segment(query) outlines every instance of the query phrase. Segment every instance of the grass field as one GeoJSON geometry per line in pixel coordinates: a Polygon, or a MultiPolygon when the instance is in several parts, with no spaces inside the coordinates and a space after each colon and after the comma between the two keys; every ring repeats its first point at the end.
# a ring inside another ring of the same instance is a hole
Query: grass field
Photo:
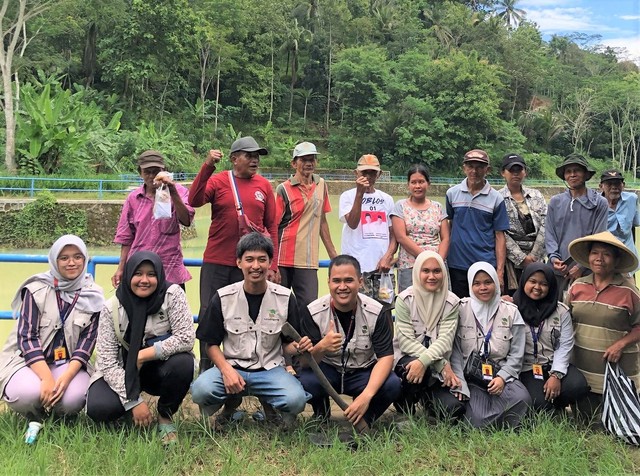
{"type": "MultiPolygon", "coordinates": [[[[589,431],[567,419],[556,421],[543,416],[529,422],[519,431],[478,431],[465,425],[433,424],[419,418],[399,432],[392,423],[395,414],[389,413],[374,428],[374,433],[361,441],[356,452],[339,443],[329,448],[318,448],[309,442],[310,423],[300,419],[298,428],[289,433],[258,425],[250,420],[223,434],[212,433],[196,416],[192,406],[184,405],[177,418],[180,440],[176,447],[163,449],[155,432],[125,427],[117,429],[96,427],[82,415],[73,423],[47,422],[36,447],[27,447],[22,441],[25,425],[24,420],[10,412],[0,411],[0,475],[45,474],[74,475],[189,475],[212,474],[235,475],[473,475],[549,474],[568,475],[597,474],[616,475],[640,473],[640,450],[622,444],[601,432],[589,431]]],[[[0,288],[0,307],[6,310],[20,281],[33,274],[47,269],[45,265],[0,263],[0,272],[3,278],[0,288]]],[[[183,242],[186,257],[202,257],[209,221],[209,211],[206,207],[198,210],[196,215],[198,238],[183,242]]],[[[187,293],[193,314],[198,310],[198,268],[191,268],[193,280],[187,283],[187,293]]],[[[337,197],[333,197],[329,222],[334,242],[339,248],[341,226],[337,218],[337,197]]],[[[104,287],[107,298],[113,294],[109,279],[115,267],[98,266],[97,281],[104,287]]],[[[0,342],[4,342],[13,322],[4,320],[0,324],[0,342]]],[[[120,251],[116,247],[90,250],[92,254],[117,255],[120,251]]],[[[326,269],[319,271],[321,294],[326,293],[326,269]]],[[[34,254],[44,254],[47,250],[12,250],[34,254]]],[[[338,428],[332,427],[328,435],[337,435],[338,428]]],[[[328,257],[321,245],[321,258],[328,257]]]]}
{"type": "MultiPolygon", "coordinates": [[[[611,475],[638,474],[640,470],[640,453],[601,433],[584,431],[567,420],[552,421],[544,415],[528,422],[520,431],[479,431],[465,425],[431,424],[420,417],[399,430],[389,422],[381,422],[374,427],[374,433],[360,440],[357,452],[338,442],[329,448],[315,447],[307,436],[318,429],[302,422],[290,433],[246,422],[222,434],[213,433],[198,420],[186,419],[178,421],[180,443],[170,448],[162,448],[156,433],[127,427],[116,430],[98,428],[81,416],[74,424],[46,423],[36,447],[28,447],[21,442],[25,424],[16,415],[6,412],[0,415],[0,474],[7,475],[145,475],[194,475],[211,474],[232,475],[522,475],[581,475],[596,474],[611,475]]],[[[335,438],[338,429],[332,428],[326,432],[335,438]]]]}

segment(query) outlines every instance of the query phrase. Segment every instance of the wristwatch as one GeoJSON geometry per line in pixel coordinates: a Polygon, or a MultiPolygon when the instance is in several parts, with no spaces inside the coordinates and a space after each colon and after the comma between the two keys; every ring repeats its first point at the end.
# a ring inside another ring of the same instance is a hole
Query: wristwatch
{"type": "Polygon", "coordinates": [[[550,376],[553,377],[557,378],[558,380],[562,380],[565,375],[561,372],[557,371],[552,371],[551,373],[550,371],[550,376]]]}

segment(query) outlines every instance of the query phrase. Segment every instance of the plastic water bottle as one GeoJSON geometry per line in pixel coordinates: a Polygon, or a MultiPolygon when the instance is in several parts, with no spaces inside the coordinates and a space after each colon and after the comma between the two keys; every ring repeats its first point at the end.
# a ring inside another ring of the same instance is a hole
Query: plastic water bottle
{"type": "Polygon", "coordinates": [[[42,427],[42,423],[35,421],[30,421],[28,427],[28,428],[25,434],[25,443],[30,445],[34,444],[37,440],[38,434],[42,427]]]}

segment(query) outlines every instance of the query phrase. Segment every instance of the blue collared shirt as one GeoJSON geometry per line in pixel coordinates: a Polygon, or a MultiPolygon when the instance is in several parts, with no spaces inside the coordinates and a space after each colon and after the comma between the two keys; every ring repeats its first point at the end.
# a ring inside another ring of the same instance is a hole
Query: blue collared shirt
{"type": "Polygon", "coordinates": [[[637,255],[637,250],[633,238],[634,227],[640,226],[640,211],[638,208],[638,203],[637,194],[630,192],[622,192],[621,197],[616,206],[615,210],[609,207],[608,212],[608,216],[607,229],[637,255]]]}

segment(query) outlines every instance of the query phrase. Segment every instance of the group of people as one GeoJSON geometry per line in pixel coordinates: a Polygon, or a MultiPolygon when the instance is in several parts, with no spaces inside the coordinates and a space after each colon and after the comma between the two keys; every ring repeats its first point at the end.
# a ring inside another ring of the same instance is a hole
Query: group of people
{"type": "Polygon", "coordinates": [[[478,148],[465,153],[462,168],[466,178],[447,191],[445,206],[429,198],[430,172],[420,163],[407,170],[408,198],[396,202],[374,186],[382,171],[378,157],[367,153],[357,161],[355,186],[340,196],[339,213],[343,226],[340,255],[333,244],[326,218],[331,209],[325,181],[315,173],[319,153],[313,143],[303,141],[294,148],[291,164],[295,173],[273,192],[269,181],[257,174],[260,157],[268,152],[249,136],[232,143],[230,171],[214,173],[224,153],[211,150],[189,190],[174,182],[159,151],[145,151],[137,160],[143,184],[131,193],[124,204],[114,241],[122,246],[120,264],[112,279],[116,295],[107,301],[87,270],[87,248],[80,238],[67,234],[56,241],[49,252],[49,271],[33,276],[20,286],[11,306],[18,321],[0,356],[0,394],[7,404],[30,421],[25,440],[33,444],[47,414],[76,415],[83,407],[95,422],[111,422],[129,414],[135,424],[148,427],[155,419],[141,392],[158,396],[158,430],[164,444],[175,442],[178,435],[172,419],[189,390],[205,416],[215,415],[216,427],[228,423],[245,395],[258,396],[267,419],[290,424],[309,402],[316,420],[331,418],[329,396],[333,391],[354,397],[343,413],[352,424],[371,424],[393,404],[400,413],[412,414],[420,406],[433,414],[468,421],[474,426],[517,426],[527,411],[560,411],[570,405],[591,416],[600,404],[605,361],[619,363],[627,374],[640,384],[640,294],[631,276],[638,266],[632,228],[640,223],[636,195],[624,192],[624,177],[613,169],[602,174],[600,193],[585,186],[594,173],[582,156],[569,155],[555,171],[568,188],[546,203],[540,192],[525,186],[526,164],[521,155],[508,154],[501,164],[506,186],[498,192],[488,184],[489,156],[478,148]],[[195,208],[210,203],[212,219],[201,272],[199,324],[195,332],[184,289],[190,276],[183,263],[179,227],[191,224],[195,208]],[[394,324],[390,306],[378,299],[379,280],[395,266],[399,269],[394,324]],[[329,295],[318,297],[319,241],[331,258],[328,274],[329,295]],[[172,203],[171,217],[155,218],[154,197],[158,187],[167,187],[172,203]],[[196,336],[200,343],[199,375],[193,352],[196,336]],[[95,346],[97,357],[94,371],[90,359],[95,346]]]}

